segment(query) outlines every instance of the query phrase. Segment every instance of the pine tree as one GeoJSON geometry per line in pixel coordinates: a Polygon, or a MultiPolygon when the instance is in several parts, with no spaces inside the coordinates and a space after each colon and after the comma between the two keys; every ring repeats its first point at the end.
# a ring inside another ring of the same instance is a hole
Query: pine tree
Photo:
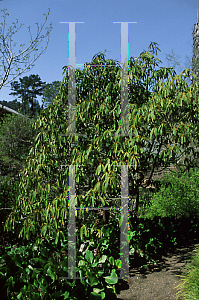
{"type": "Polygon", "coordinates": [[[44,90],[46,86],[45,83],[47,82],[42,82],[39,76],[40,75],[36,75],[32,75],[23,77],[24,78],[19,78],[20,82],[15,81],[11,83],[11,89],[15,91],[13,92],[12,92],[8,95],[15,95],[22,99],[22,105],[24,110],[24,114],[30,113],[29,112],[29,104],[31,104],[31,116],[35,115],[36,111],[40,110],[40,106],[38,100],[36,100],[37,95],[40,96],[42,95],[44,90]]]}

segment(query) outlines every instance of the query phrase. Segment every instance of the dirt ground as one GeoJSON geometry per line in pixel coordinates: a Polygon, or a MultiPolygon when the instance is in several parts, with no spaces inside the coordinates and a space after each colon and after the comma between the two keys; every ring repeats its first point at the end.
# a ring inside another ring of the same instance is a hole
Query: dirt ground
{"type": "MultiPolygon", "coordinates": [[[[129,267],[129,273],[130,277],[128,283],[120,279],[116,288],[117,296],[117,300],[175,300],[178,289],[173,288],[178,285],[181,278],[177,275],[182,275],[183,271],[186,271],[185,267],[189,258],[195,254],[194,249],[199,246],[198,242],[197,244],[187,245],[180,248],[177,248],[171,252],[169,252],[164,256],[163,256],[157,261],[157,265],[148,267],[145,269],[138,267],[129,267]]],[[[182,295],[177,299],[182,300],[182,295]]]]}

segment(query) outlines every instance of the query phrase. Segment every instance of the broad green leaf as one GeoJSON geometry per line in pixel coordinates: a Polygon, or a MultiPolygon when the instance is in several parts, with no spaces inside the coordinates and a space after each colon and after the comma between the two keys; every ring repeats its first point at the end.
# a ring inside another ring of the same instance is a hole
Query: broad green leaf
{"type": "Polygon", "coordinates": [[[118,281],[118,277],[116,273],[115,274],[115,270],[112,270],[111,275],[109,276],[104,277],[106,282],[109,284],[116,284],[118,281]]]}
{"type": "Polygon", "coordinates": [[[89,295],[89,296],[88,300],[101,300],[105,298],[102,298],[102,295],[94,292],[91,292],[89,295]]]}
{"type": "Polygon", "coordinates": [[[103,263],[106,261],[107,257],[106,255],[101,255],[103,256],[99,258],[98,264],[103,263]]]}
{"type": "Polygon", "coordinates": [[[102,291],[102,289],[94,288],[93,287],[93,292],[94,292],[98,294],[102,291]]]}
{"type": "Polygon", "coordinates": [[[78,264],[79,267],[85,266],[85,262],[86,261],[80,260],[78,264]]]}
{"type": "Polygon", "coordinates": [[[95,267],[96,267],[98,263],[96,262],[92,264],[93,269],[95,267]]]}
{"type": "Polygon", "coordinates": [[[94,262],[93,261],[93,255],[91,251],[89,250],[87,250],[85,255],[85,259],[90,263],[94,262]]]}
{"type": "Polygon", "coordinates": [[[122,260],[118,259],[115,261],[115,266],[116,264],[117,268],[121,268],[121,261],[122,260]]]}
{"type": "Polygon", "coordinates": [[[92,286],[97,285],[99,284],[99,280],[98,279],[95,275],[94,273],[89,270],[88,271],[87,269],[86,274],[89,280],[90,285],[92,286]]]}

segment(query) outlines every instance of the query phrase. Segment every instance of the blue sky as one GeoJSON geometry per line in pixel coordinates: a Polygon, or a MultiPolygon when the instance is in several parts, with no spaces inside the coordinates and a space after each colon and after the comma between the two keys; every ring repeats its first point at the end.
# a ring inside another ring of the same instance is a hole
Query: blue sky
{"type": "MultiPolygon", "coordinates": [[[[56,80],[63,80],[62,67],[68,65],[68,35],[69,25],[59,23],[69,21],[84,22],[84,24],[76,24],[76,64],[82,64],[91,61],[93,56],[99,52],[107,49],[106,54],[108,58],[120,61],[120,43],[121,25],[112,22],[139,22],[136,24],[128,24],[129,40],[129,57],[133,56],[137,57],[142,51],[147,49],[151,41],[158,43],[161,51],[157,57],[164,63],[159,66],[170,67],[169,63],[166,59],[166,54],[174,53],[179,56],[178,61],[186,68],[186,56],[191,58],[192,54],[192,32],[197,19],[198,0],[192,0],[102,0],[13,0],[4,0],[0,2],[0,9],[6,8],[9,15],[6,19],[5,35],[10,27],[18,18],[17,29],[22,23],[24,24],[17,33],[13,35],[11,49],[15,55],[19,53],[19,44],[25,44],[24,49],[30,44],[30,35],[27,27],[30,26],[32,37],[35,38],[37,31],[36,21],[41,28],[45,20],[44,13],[48,13],[50,7],[50,13],[44,28],[52,23],[53,28],[51,32],[48,46],[45,52],[35,62],[35,66],[29,71],[20,75],[21,78],[33,74],[38,74],[43,82],[50,83],[56,80]],[[16,47],[12,46],[17,43],[16,47]]],[[[16,98],[10,94],[10,85],[2,87],[0,91],[0,100],[10,101],[16,98]]],[[[47,38],[40,44],[38,54],[46,45],[47,38]]],[[[76,65],[76,67],[82,69],[84,66],[76,65]]],[[[38,97],[39,102],[41,105],[41,97],[38,97]]],[[[43,34],[47,33],[45,29],[41,33],[43,34]]],[[[9,81],[14,76],[9,76],[9,81]]],[[[0,22],[4,22],[2,16],[0,22]]],[[[33,53],[30,58],[34,57],[33,53]]],[[[19,80],[18,76],[15,80],[19,80]]],[[[4,14],[1,12],[0,16],[4,14]]]]}

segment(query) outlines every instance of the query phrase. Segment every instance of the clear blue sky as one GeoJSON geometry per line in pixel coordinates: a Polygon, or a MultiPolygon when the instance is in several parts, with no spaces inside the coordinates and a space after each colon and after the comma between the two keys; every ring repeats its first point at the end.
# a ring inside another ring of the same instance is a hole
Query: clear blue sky
{"type": "MultiPolygon", "coordinates": [[[[166,59],[166,54],[174,53],[179,56],[179,62],[186,67],[186,55],[191,58],[192,54],[192,32],[197,19],[198,0],[102,0],[13,0],[4,0],[0,2],[0,9],[7,8],[8,15],[6,19],[5,35],[10,27],[18,18],[17,29],[23,22],[24,24],[14,36],[11,46],[14,54],[19,54],[20,44],[25,44],[24,49],[30,44],[29,25],[33,39],[35,38],[37,31],[37,25],[34,23],[38,22],[39,28],[44,23],[45,17],[43,14],[48,12],[48,8],[50,8],[50,13],[42,34],[46,32],[45,27],[52,23],[52,29],[48,46],[45,53],[40,56],[35,62],[35,66],[29,71],[20,75],[21,78],[33,74],[38,74],[43,82],[50,83],[56,80],[63,80],[62,67],[68,65],[68,36],[69,24],[60,24],[60,22],[73,21],[84,22],[84,24],[76,24],[76,64],[84,64],[86,62],[90,62],[95,54],[106,49],[107,58],[114,59],[120,61],[120,41],[121,25],[112,23],[121,21],[138,22],[137,24],[128,24],[129,38],[129,57],[133,56],[137,57],[142,51],[147,49],[151,41],[158,43],[161,50],[158,57],[164,63],[160,66],[170,67],[169,63],[166,59]],[[12,46],[17,43],[16,47],[12,46]]],[[[0,100],[11,101],[15,96],[9,95],[10,91],[10,86],[3,86],[0,92],[0,100]]],[[[47,37],[39,46],[38,53],[46,46],[47,37]]],[[[41,105],[41,97],[38,97],[39,102],[41,105]]],[[[13,77],[9,75],[9,81],[13,77]]],[[[0,22],[4,21],[1,17],[0,22]]],[[[83,69],[78,65],[77,68],[83,69]]],[[[30,58],[34,57],[33,53],[30,58]]],[[[19,80],[18,76],[15,80],[19,80]]],[[[4,14],[1,12],[0,16],[4,14]]]]}

